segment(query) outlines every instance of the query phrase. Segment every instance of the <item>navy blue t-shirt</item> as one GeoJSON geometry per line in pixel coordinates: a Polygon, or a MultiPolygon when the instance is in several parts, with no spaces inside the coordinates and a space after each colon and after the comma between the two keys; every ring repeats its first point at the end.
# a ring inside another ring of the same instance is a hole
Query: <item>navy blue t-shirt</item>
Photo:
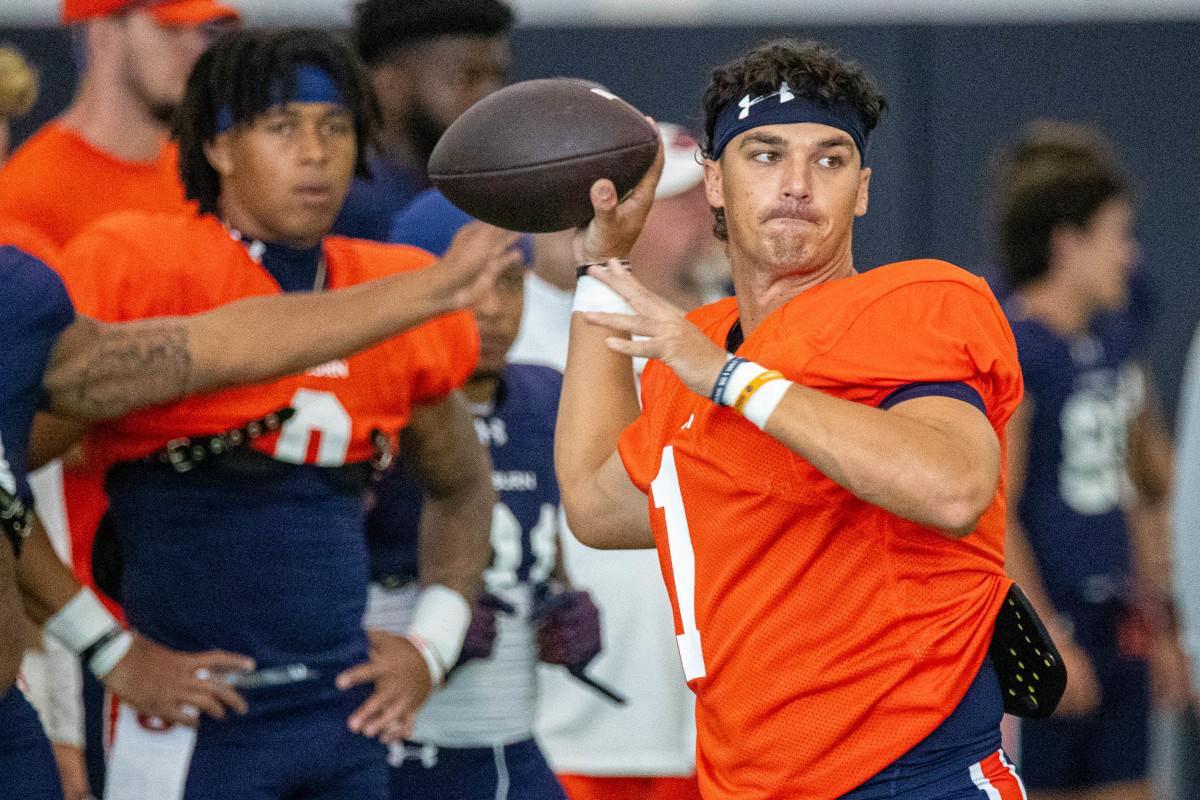
{"type": "Polygon", "coordinates": [[[1085,618],[1095,607],[1121,600],[1129,589],[1131,565],[1130,545],[1122,501],[1126,485],[1126,442],[1128,421],[1136,401],[1129,389],[1129,361],[1134,342],[1134,328],[1129,317],[1112,316],[1091,334],[1065,340],[1034,319],[1020,319],[1011,323],[1024,376],[1026,396],[1034,403],[1024,484],[1018,511],[1041,571],[1050,600],[1059,611],[1073,618],[1085,618]]]}
{"type": "Polygon", "coordinates": [[[382,242],[387,242],[393,218],[429,185],[424,175],[385,160],[373,151],[370,157],[371,180],[356,178],[345,201],[331,232],[336,235],[382,242]]]}
{"type": "MultiPolygon", "coordinates": [[[[500,499],[492,528],[493,560],[488,576],[490,585],[497,580],[502,584],[545,581],[557,551],[555,515],[560,501],[553,461],[553,440],[562,376],[557,370],[544,366],[511,364],[505,368],[494,408],[476,415],[475,426],[481,442],[489,447],[493,464],[493,482],[500,499]]],[[[400,584],[418,578],[418,527],[422,494],[412,470],[401,463],[398,469],[390,470],[376,488],[373,507],[366,518],[372,578],[400,584]]]]}
{"type": "Polygon", "coordinates": [[[75,309],[59,276],[42,261],[12,246],[0,246],[0,285],[3,289],[4,301],[0,305],[0,331],[3,337],[3,346],[0,350],[0,486],[29,503],[32,498],[26,475],[27,451],[32,421],[43,392],[43,376],[53,347],[62,331],[75,320],[75,309]]]}

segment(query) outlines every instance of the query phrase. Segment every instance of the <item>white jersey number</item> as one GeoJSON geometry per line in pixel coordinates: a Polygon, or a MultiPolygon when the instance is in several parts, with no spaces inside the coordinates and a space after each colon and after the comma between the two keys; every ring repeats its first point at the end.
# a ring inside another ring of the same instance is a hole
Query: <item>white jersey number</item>
{"type": "MultiPolygon", "coordinates": [[[[513,512],[503,503],[496,503],[493,508],[493,517],[491,531],[491,542],[494,554],[492,566],[485,572],[485,580],[489,590],[512,587],[518,584],[518,570],[523,560],[522,527],[513,512]]],[[[552,571],[557,555],[557,512],[554,506],[548,503],[541,506],[539,520],[530,532],[531,547],[535,560],[530,569],[529,582],[535,585],[545,581],[552,571]]]]}
{"type": "Polygon", "coordinates": [[[706,676],[706,670],[695,614],[695,556],[684,506],[672,445],[664,448],[660,472],[650,485],[655,508],[664,508],[668,538],[668,556],[671,564],[683,632],[676,637],[686,681],[706,676]]]}
{"type": "Polygon", "coordinates": [[[335,394],[328,392],[299,389],[290,402],[296,413],[283,425],[275,450],[275,457],[280,460],[298,464],[306,462],[314,434],[318,437],[314,463],[321,466],[341,466],[345,464],[352,436],[352,419],[335,394]]]}

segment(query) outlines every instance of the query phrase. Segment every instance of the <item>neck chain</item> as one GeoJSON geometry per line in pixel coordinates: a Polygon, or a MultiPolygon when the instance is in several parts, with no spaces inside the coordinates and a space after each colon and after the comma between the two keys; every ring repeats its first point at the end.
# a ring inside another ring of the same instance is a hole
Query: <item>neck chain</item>
{"type": "MultiPolygon", "coordinates": [[[[267,247],[265,242],[245,234],[227,223],[222,223],[233,240],[238,242],[245,246],[252,259],[258,264],[262,265],[262,259],[267,247]]],[[[326,257],[322,246],[320,253],[312,292],[320,292],[325,288],[327,275],[326,257]]]]}

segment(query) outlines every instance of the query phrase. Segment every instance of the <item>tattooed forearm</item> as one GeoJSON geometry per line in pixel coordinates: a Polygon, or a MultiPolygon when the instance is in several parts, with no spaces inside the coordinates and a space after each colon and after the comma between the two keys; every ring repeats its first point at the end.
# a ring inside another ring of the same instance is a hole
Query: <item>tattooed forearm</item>
{"type": "Polygon", "coordinates": [[[180,318],[162,318],[119,324],[104,324],[82,317],[64,332],[54,350],[44,383],[51,411],[91,419],[102,419],[120,415],[132,409],[177,398],[187,393],[193,384],[193,355],[190,347],[187,320],[180,318]]]}

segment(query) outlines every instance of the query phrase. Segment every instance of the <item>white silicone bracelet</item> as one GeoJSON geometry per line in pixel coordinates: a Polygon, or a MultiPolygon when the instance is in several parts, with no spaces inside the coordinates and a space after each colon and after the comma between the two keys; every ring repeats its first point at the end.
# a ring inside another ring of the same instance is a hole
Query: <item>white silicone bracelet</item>
{"type": "Polygon", "coordinates": [[[98,679],[103,679],[108,673],[125,655],[133,644],[133,635],[127,631],[123,631],[98,650],[88,662],[87,666],[98,679]]]}
{"type": "Polygon", "coordinates": [[[612,289],[597,279],[586,275],[578,279],[573,301],[572,312],[600,312],[633,315],[633,311],[625,299],[612,289]]]}
{"type": "Polygon", "coordinates": [[[746,361],[735,368],[722,393],[720,404],[724,406],[732,406],[742,391],[756,378],[769,370],[754,362],[746,361]]]}
{"type": "Polygon", "coordinates": [[[742,411],[745,418],[757,426],[760,430],[764,429],[768,419],[778,406],[792,382],[785,379],[776,378],[768,381],[758,388],[743,405],[742,411]]]}
{"type": "Polygon", "coordinates": [[[407,635],[421,653],[429,666],[434,685],[440,685],[445,675],[458,660],[471,618],[471,606],[459,593],[443,585],[434,584],[426,587],[421,591],[407,635]]]}

